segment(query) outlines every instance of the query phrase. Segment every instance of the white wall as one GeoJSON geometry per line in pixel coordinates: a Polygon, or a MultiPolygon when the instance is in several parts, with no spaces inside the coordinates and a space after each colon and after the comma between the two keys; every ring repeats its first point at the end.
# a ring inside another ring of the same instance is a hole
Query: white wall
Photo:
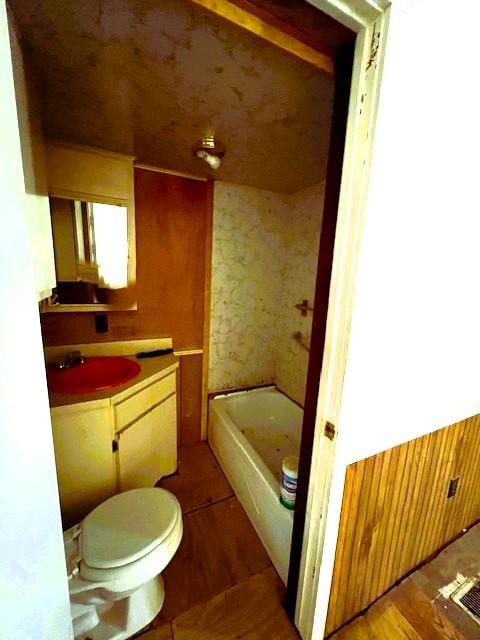
{"type": "Polygon", "coordinates": [[[308,354],[291,336],[301,330],[308,345],[311,333],[312,313],[303,318],[294,305],[306,299],[313,305],[323,204],[324,187],[322,183],[290,195],[216,181],[214,196],[211,327],[209,387],[210,391],[251,386],[273,382],[288,395],[302,405],[304,401],[308,359],[308,354]]]}
{"type": "Polygon", "coordinates": [[[478,23],[468,14],[477,4],[464,2],[462,16],[454,16],[451,3],[444,0],[401,0],[393,3],[378,117],[364,235],[362,244],[340,426],[343,433],[344,456],[347,461],[357,460],[480,412],[478,364],[480,360],[480,259],[480,207],[478,197],[480,92],[478,86],[478,23]]]}
{"type": "Polygon", "coordinates": [[[0,319],[0,492],[1,515],[0,538],[0,601],[3,614],[0,623],[0,637],[12,640],[50,639],[63,640],[72,637],[59,505],[38,311],[36,303],[35,280],[28,245],[25,218],[25,194],[14,92],[5,2],[0,0],[0,85],[3,89],[0,104],[0,191],[2,195],[2,232],[0,236],[0,295],[4,305],[0,319]]]}

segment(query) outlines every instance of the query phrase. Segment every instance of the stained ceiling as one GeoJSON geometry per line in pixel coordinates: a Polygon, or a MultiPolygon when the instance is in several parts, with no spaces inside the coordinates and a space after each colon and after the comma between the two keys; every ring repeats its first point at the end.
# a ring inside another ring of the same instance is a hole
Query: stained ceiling
{"type": "Polygon", "coordinates": [[[136,155],[138,161],[160,167],[281,192],[291,193],[324,179],[333,93],[333,79],[294,57],[184,0],[10,0],[27,58],[36,78],[41,97],[45,135],[50,137],[136,155]],[[191,153],[194,142],[212,131],[228,150],[221,167],[216,173],[191,153]]]}

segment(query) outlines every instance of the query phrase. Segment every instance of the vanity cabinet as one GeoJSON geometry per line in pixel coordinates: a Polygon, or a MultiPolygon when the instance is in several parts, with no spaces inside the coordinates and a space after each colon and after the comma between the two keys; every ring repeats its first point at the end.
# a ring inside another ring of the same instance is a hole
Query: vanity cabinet
{"type": "Polygon", "coordinates": [[[177,390],[176,379],[178,363],[120,392],[109,397],[62,406],[52,407],[51,412],[56,465],[63,524],[66,528],[79,521],[96,506],[109,497],[120,491],[136,488],[153,486],[159,479],[176,471],[177,465],[177,390]]]}

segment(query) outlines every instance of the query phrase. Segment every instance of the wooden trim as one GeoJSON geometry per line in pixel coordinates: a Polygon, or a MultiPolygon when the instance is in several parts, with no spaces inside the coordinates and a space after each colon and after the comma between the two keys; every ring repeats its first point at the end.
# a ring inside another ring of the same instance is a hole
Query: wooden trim
{"type": "Polygon", "coordinates": [[[273,383],[267,383],[251,386],[230,388],[218,391],[210,392],[208,395],[208,399],[212,399],[217,397],[221,397],[237,393],[262,389],[269,388],[277,389],[276,385],[272,382],[273,383]]]}
{"type": "Polygon", "coordinates": [[[205,278],[204,303],[203,353],[202,368],[202,393],[201,416],[201,440],[207,440],[208,416],[208,387],[209,365],[210,343],[211,290],[212,270],[213,221],[214,199],[214,180],[208,182],[208,212],[206,225],[205,242],[205,278]]]}
{"type": "Polygon", "coordinates": [[[313,24],[312,16],[298,11],[299,7],[305,11],[309,10],[316,16],[322,16],[325,21],[331,21],[329,17],[319,12],[307,3],[286,3],[287,11],[290,5],[297,15],[303,16],[304,24],[293,24],[289,19],[288,11],[284,13],[282,3],[276,2],[273,9],[258,3],[258,0],[228,0],[233,4],[241,8],[260,19],[267,24],[276,28],[315,50],[333,58],[344,42],[348,41],[348,37],[341,42],[333,43],[331,37],[329,43],[324,34],[328,32],[330,25],[326,22],[324,26],[313,24]]]}
{"type": "Polygon", "coordinates": [[[391,4],[391,0],[307,0],[313,5],[346,27],[357,33],[368,30],[372,23],[381,18],[391,4]]]}
{"type": "Polygon", "coordinates": [[[137,156],[112,151],[96,147],[69,142],[50,138],[46,138],[45,142],[48,146],[52,146],[69,149],[72,149],[80,151],[86,151],[107,157],[131,160],[133,162],[137,156]]]}
{"type": "Polygon", "coordinates": [[[373,145],[374,133],[389,14],[382,0],[309,0],[313,5],[357,32],[340,195],[326,336],[326,347],[323,356],[311,465],[310,484],[307,504],[295,622],[304,640],[323,636],[334,563],[336,539],[339,525],[345,466],[335,458],[336,439],[342,437],[339,421],[351,323],[355,282],[373,145]],[[332,441],[323,436],[326,420],[337,426],[337,437],[332,441]],[[371,55],[374,34],[378,34],[379,46],[374,64],[368,65],[371,55]]]}
{"type": "Polygon", "coordinates": [[[180,358],[180,367],[181,371],[180,380],[180,393],[181,397],[180,406],[180,437],[179,444],[192,444],[200,441],[201,433],[202,389],[202,371],[203,355],[188,355],[180,358]]]}
{"type": "Polygon", "coordinates": [[[298,485],[294,518],[289,572],[286,596],[286,609],[293,618],[296,606],[305,523],[314,436],[315,432],[320,377],[324,352],[334,250],[338,209],[347,123],[354,46],[353,42],[345,46],[343,52],[335,59],[336,71],[336,78],[325,192],[325,196],[318,259],[316,286],[312,325],[311,340],[300,454],[298,485]]]}
{"type": "Polygon", "coordinates": [[[127,198],[108,196],[91,193],[87,193],[65,189],[53,188],[49,188],[48,193],[49,197],[61,198],[69,200],[77,200],[81,201],[105,204],[110,204],[116,206],[124,206],[128,208],[130,204],[130,200],[127,198]]]}
{"type": "Polygon", "coordinates": [[[179,357],[184,356],[198,355],[202,355],[205,351],[202,349],[189,349],[185,350],[176,350],[174,351],[174,355],[179,357]]]}
{"type": "Polygon", "coordinates": [[[334,75],[334,64],[331,58],[294,37],[280,26],[281,21],[276,21],[275,26],[272,19],[266,22],[266,20],[227,0],[189,0],[193,3],[269,42],[271,44],[310,64],[319,70],[329,75],[334,75]]]}
{"type": "Polygon", "coordinates": [[[209,179],[205,177],[177,171],[158,167],[147,164],[134,162],[134,168],[146,170],[165,174],[199,181],[207,182],[209,179]]]}
{"type": "Polygon", "coordinates": [[[138,303],[136,302],[126,305],[100,304],[102,303],[86,304],[49,304],[48,302],[45,304],[40,304],[40,313],[44,314],[72,312],[79,313],[87,312],[92,313],[99,313],[117,311],[136,311],[138,308],[138,303]]]}

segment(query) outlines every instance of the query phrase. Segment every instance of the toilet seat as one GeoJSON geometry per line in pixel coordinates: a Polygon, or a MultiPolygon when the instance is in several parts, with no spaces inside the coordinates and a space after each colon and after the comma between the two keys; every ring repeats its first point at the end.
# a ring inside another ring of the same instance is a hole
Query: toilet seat
{"type": "Polygon", "coordinates": [[[177,499],[168,491],[158,488],[143,488],[129,491],[115,495],[98,506],[86,516],[82,523],[81,546],[81,555],[84,563],[94,569],[104,570],[122,567],[138,560],[150,553],[168,537],[177,522],[181,510],[177,499]]]}
{"type": "Polygon", "coordinates": [[[183,534],[183,528],[181,506],[173,494],[161,488],[141,488],[115,495],[94,509],[77,527],[66,532],[64,537],[70,537],[70,555],[75,558],[78,567],[69,583],[70,594],[77,594],[91,589],[100,587],[112,592],[121,592],[135,588],[161,573],[170,561],[178,548],[183,534]]]}

